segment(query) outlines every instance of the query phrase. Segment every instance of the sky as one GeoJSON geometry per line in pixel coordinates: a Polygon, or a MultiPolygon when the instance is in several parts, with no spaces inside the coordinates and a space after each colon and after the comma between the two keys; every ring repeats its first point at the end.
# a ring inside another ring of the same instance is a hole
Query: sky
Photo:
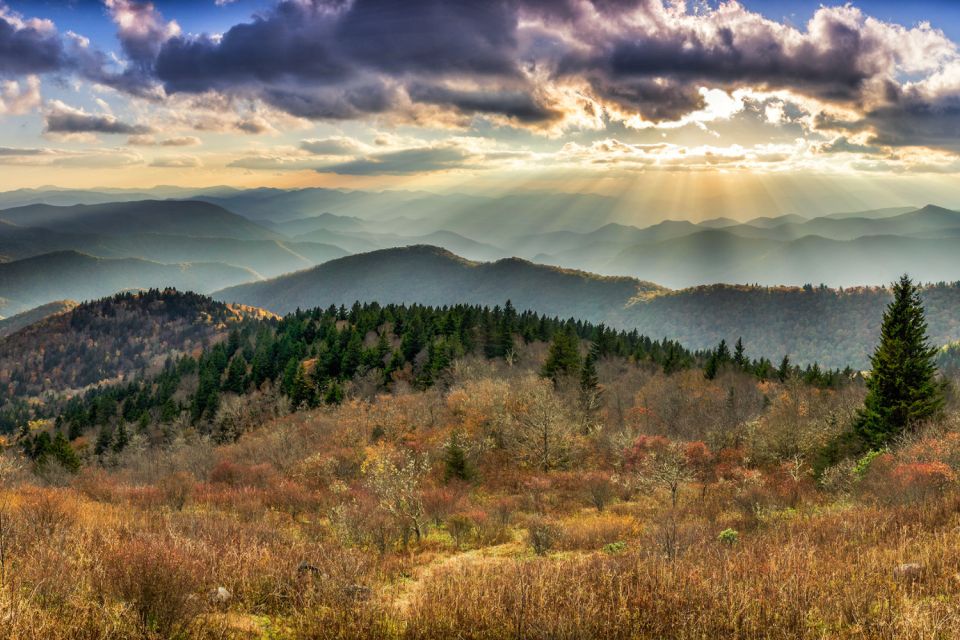
{"type": "Polygon", "coordinates": [[[666,0],[357,0],[0,0],[0,190],[49,185],[74,188],[224,185],[366,189],[419,189],[491,194],[528,190],[613,194],[644,220],[841,211],[931,202],[960,207],[955,186],[960,163],[960,2],[864,0],[847,4],[793,0],[673,2],[666,0]]]}

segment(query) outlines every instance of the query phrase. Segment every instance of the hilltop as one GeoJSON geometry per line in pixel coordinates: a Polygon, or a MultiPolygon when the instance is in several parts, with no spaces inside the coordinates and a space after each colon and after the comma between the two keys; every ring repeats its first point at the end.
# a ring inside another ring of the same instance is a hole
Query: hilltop
{"type": "MultiPolygon", "coordinates": [[[[510,299],[516,307],[560,317],[576,317],[654,336],[675,339],[695,349],[713,348],[722,338],[732,343],[740,336],[750,347],[752,356],[777,360],[787,354],[796,362],[807,364],[815,362],[832,367],[866,367],[882,313],[891,296],[884,287],[863,287],[840,290],[823,287],[781,287],[713,285],[674,290],[630,277],[608,277],[509,259],[486,263],[471,262],[438,247],[418,246],[350,256],[286,276],[225,289],[212,294],[219,299],[246,303],[280,313],[316,306],[351,304],[356,300],[439,305],[461,303],[496,305],[510,299]]],[[[960,338],[960,329],[954,319],[960,308],[960,286],[952,283],[926,287],[923,294],[934,343],[942,345],[960,338]]]]}
{"type": "Polygon", "coordinates": [[[666,290],[656,285],[628,277],[605,277],[583,272],[539,265],[516,258],[484,263],[467,260],[439,247],[419,245],[402,248],[381,250],[334,260],[310,269],[257,283],[236,286],[216,292],[213,297],[230,302],[241,302],[283,314],[298,308],[376,301],[384,304],[413,302],[430,305],[462,304],[501,305],[508,299],[519,309],[529,309],[552,316],[575,317],[590,321],[603,321],[624,308],[628,301],[638,296],[654,295],[666,290]]]}
{"type": "MultiPolygon", "coordinates": [[[[0,383],[9,397],[32,397],[48,392],[60,393],[77,390],[159,368],[167,358],[194,352],[225,337],[228,330],[246,319],[267,319],[271,314],[237,305],[226,305],[194,293],[152,289],[144,292],[126,293],[77,305],[73,303],[61,304],[62,310],[39,319],[0,339],[0,383]]],[[[30,317],[46,312],[48,307],[30,311],[30,317]]]]}

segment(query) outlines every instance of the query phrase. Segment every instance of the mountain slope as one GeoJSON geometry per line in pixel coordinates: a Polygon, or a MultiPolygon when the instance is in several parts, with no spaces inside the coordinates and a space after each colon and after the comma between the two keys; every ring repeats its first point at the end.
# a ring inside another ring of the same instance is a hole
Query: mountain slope
{"type": "Polygon", "coordinates": [[[187,236],[219,237],[243,239],[282,239],[281,235],[266,229],[217,205],[201,201],[146,200],[140,201],[57,207],[41,204],[30,205],[0,211],[0,220],[23,226],[40,227],[62,232],[114,235],[136,233],[160,233],[187,236]]]}
{"type": "Polygon", "coordinates": [[[55,315],[71,311],[79,304],[72,300],[62,300],[53,302],[22,312],[11,317],[0,320],[0,339],[8,336],[26,327],[55,315]]]}
{"type": "Polygon", "coordinates": [[[0,313],[10,315],[57,300],[68,298],[92,299],[110,295],[120,290],[170,286],[187,290],[206,292],[242,282],[259,279],[258,275],[250,270],[218,263],[190,263],[169,265],[137,259],[103,259],[72,251],[62,251],[6,263],[0,265],[0,313]]]}
{"type": "Polygon", "coordinates": [[[214,294],[217,299],[265,308],[277,313],[286,313],[295,309],[334,304],[351,304],[358,300],[385,303],[413,302],[436,305],[458,302],[474,304],[501,305],[509,298],[518,309],[531,309],[550,315],[573,316],[587,320],[604,319],[623,311],[630,300],[639,295],[648,295],[662,291],[661,287],[630,278],[610,278],[538,265],[520,259],[506,259],[491,263],[471,262],[440,248],[422,245],[396,249],[389,249],[338,259],[307,270],[270,280],[225,289],[214,294]]]}
{"type": "Polygon", "coordinates": [[[139,293],[128,293],[79,305],[68,311],[52,315],[0,340],[0,383],[11,397],[34,396],[47,391],[61,392],[80,389],[159,366],[169,357],[191,352],[225,337],[230,327],[259,312],[216,302],[205,296],[168,290],[152,290],[139,293]]]}
{"type": "MultiPolygon", "coordinates": [[[[487,263],[470,262],[438,248],[418,246],[351,256],[287,276],[228,289],[214,294],[218,299],[265,307],[275,312],[333,304],[351,305],[354,301],[409,302],[437,305],[459,303],[502,304],[509,298],[515,306],[562,317],[576,317],[624,329],[636,329],[647,336],[674,338],[695,349],[713,348],[722,338],[731,343],[741,336],[753,357],[764,356],[777,361],[786,353],[796,363],[807,364],[817,361],[829,367],[868,367],[868,356],[876,341],[881,317],[891,295],[882,286],[841,290],[815,287],[774,287],[715,285],[672,291],[632,278],[609,278],[543,266],[516,259],[487,263]]],[[[960,339],[960,284],[925,287],[923,294],[934,344],[944,344],[960,339]]],[[[753,242],[734,236],[734,242],[753,242]]]]}
{"type": "Polygon", "coordinates": [[[676,288],[700,285],[704,283],[757,283],[770,286],[826,283],[831,286],[858,286],[864,283],[879,285],[897,279],[902,273],[909,273],[917,280],[927,282],[953,280],[960,271],[960,255],[953,237],[917,238],[890,235],[882,236],[866,236],[844,241],[816,236],[806,236],[790,241],[744,237],[730,229],[705,231],[653,244],[635,246],[619,251],[617,245],[589,245],[559,254],[540,256],[538,260],[604,273],[640,277],[676,288]]]}

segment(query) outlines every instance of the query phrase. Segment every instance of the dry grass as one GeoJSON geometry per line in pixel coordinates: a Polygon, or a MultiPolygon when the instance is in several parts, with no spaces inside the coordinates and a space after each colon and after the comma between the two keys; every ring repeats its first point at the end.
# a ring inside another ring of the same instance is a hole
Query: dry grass
{"type": "MultiPolygon", "coordinates": [[[[491,443],[510,427],[497,400],[507,387],[480,380],[442,394],[412,394],[284,417],[223,448],[199,441],[193,454],[182,441],[153,458],[141,453],[108,470],[87,468],[64,486],[53,487],[22,473],[8,475],[0,494],[0,638],[71,640],[137,638],[268,639],[357,638],[701,639],[706,638],[960,638],[960,494],[956,434],[934,431],[905,443],[856,479],[849,468],[831,491],[820,488],[798,461],[796,443],[786,435],[791,420],[817,431],[829,406],[806,417],[790,410],[803,405],[784,396],[750,432],[744,446],[708,452],[700,442],[702,473],[684,475],[675,506],[668,487],[638,481],[616,456],[632,443],[617,427],[589,436],[576,466],[544,473],[491,443]],[[443,447],[453,429],[470,436],[467,449],[479,477],[472,483],[444,484],[443,447]],[[425,471],[383,479],[394,494],[373,491],[370,484],[371,461],[410,459],[411,452],[431,460],[425,471]],[[533,553],[530,536],[539,526],[550,541],[533,553]],[[908,562],[920,567],[898,576],[894,569],[908,562]],[[231,595],[224,600],[211,596],[221,587],[231,595]]],[[[827,396],[817,400],[843,408],[849,400],[827,396]]]]}

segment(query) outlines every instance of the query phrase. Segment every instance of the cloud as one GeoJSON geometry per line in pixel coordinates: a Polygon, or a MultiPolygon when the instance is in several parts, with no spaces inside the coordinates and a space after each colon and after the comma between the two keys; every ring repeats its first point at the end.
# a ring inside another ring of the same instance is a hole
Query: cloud
{"type": "MultiPolygon", "coordinates": [[[[67,72],[173,109],[192,102],[196,105],[163,120],[198,129],[269,135],[306,121],[361,120],[385,126],[497,129],[528,130],[553,136],[572,131],[623,130],[719,136],[723,123],[736,124],[755,112],[758,95],[777,96],[762,107],[762,125],[817,140],[819,155],[852,153],[852,143],[878,149],[917,146],[960,152],[960,52],[945,34],[925,23],[907,27],[875,19],[851,4],[819,7],[805,25],[773,20],[734,1],[708,3],[665,0],[405,0],[279,0],[248,19],[217,34],[184,34],[177,22],[164,17],[154,3],[140,0],[103,0],[120,40],[121,59],[115,60],[72,31],[60,37],[50,21],[29,20],[0,7],[0,75],[19,76],[0,93],[0,112],[26,112],[40,103],[30,79],[46,73],[67,72]],[[824,143],[845,135],[846,145],[824,143]]],[[[360,155],[335,167],[344,172],[400,172],[399,160],[444,171],[457,164],[453,149],[427,145],[369,155],[369,149],[337,149],[335,144],[304,141],[300,151],[321,155],[360,155]]],[[[48,118],[47,129],[146,135],[146,126],[75,111],[48,118]]]]}
{"type": "Polygon", "coordinates": [[[157,158],[152,161],[149,166],[160,168],[193,168],[202,166],[200,159],[196,157],[183,155],[185,156],[169,156],[157,158]]]}
{"type": "Polygon", "coordinates": [[[19,14],[13,12],[0,2],[0,75],[14,75],[35,74],[58,71],[64,63],[64,50],[63,45],[50,21],[35,19],[25,19],[19,14]]]}
{"type": "Polygon", "coordinates": [[[233,124],[238,131],[248,134],[255,135],[276,131],[265,118],[257,115],[253,115],[242,119],[233,124]]]}
{"type": "Polygon", "coordinates": [[[0,157],[19,156],[37,156],[45,153],[45,149],[33,148],[22,148],[0,147],[0,157]]]}
{"type": "Polygon", "coordinates": [[[135,135],[128,138],[127,144],[134,146],[158,146],[173,147],[196,146],[201,144],[201,140],[194,136],[186,136],[158,139],[154,135],[147,134],[145,135],[135,135]]]}
{"type": "Polygon", "coordinates": [[[153,66],[164,42],[182,33],[179,26],[175,21],[166,21],[152,2],[133,0],[103,0],[106,8],[117,27],[117,37],[124,53],[126,65],[122,72],[115,74],[99,71],[93,74],[99,81],[114,87],[139,95],[157,94],[153,77],[153,66]]]}
{"type": "Polygon", "coordinates": [[[335,138],[317,139],[309,139],[303,140],[300,144],[301,149],[315,155],[326,156],[332,156],[351,155],[360,153],[366,150],[366,146],[353,139],[344,137],[333,137],[335,138]]]}
{"type": "Polygon", "coordinates": [[[41,103],[40,86],[40,80],[38,76],[30,75],[22,82],[11,80],[0,82],[0,115],[8,114],[15,115],[27,113],[39,107],[41,103]]]}
{"type": "Polygon", "coordinates": [[[164,44],[156,61],[156,74],[168,93],[218,91],[256,97],[291,114],[312,119],[347,119],[405,109],[406,99],[404,87],[407,78],[433,79],[463,75],[506,79],[515,84],[524,84],[521,66],[516,57],[516,12],[510,2],[468,3],[422,0],[399,3],[388,0],[357,0],[347,3],[301,0],[287,0],[251,22],[236,25],[217,38],[206,36],[172,38],[164,44]]]}
{"type": "Polygon", "coordinates": [[[446,171],[467,166],[472,155],[466,150],[452,146],[413,148],[371,155],[363,158],[317,168],[317,172],[356,176],[401,175],[446,171]]]}
{"type": "Polygon", "coordinates": [[[90,114],[81,109],[71,107],[58,100],[53,100],[48,103],[48,108],[44,116],[46,132],[67,134],[86,133],[140,135],[152,133],[153,129],[148,126],[140,124],[133,124],[122,121],[110,114],[90,114]]]}
{"type": "Polygon", "coordinates": [[[467,113],[498,114],[524,122],[533,123],[558,119],[562,114],[527,91],[493,90],[489,91],[453,89],[444,86],[421,84],[414,84],[408,88],[408,95],[414,101],[419,103],[448,106],[467,113]]]}

